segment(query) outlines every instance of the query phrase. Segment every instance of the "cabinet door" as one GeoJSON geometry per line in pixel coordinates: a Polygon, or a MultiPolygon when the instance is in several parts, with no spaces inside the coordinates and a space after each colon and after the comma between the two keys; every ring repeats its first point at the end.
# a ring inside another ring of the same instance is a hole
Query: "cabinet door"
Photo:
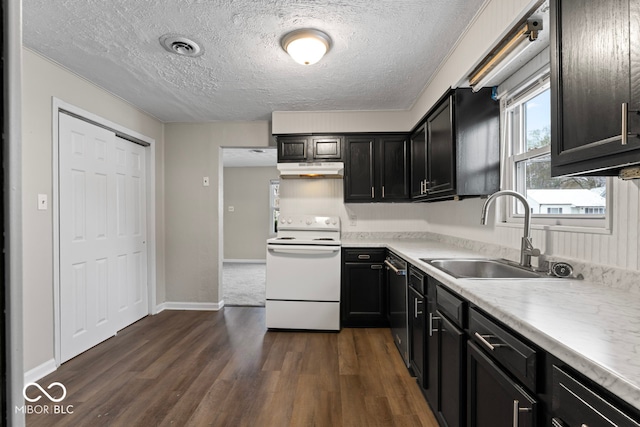
{"type": "Polygon", "coordinates": [[[409,151],[408,138],[401,136],[395,136],[393,137],[383,137],[379,138],[378,142],[380,149],[379,171],[380,173],[380,200],[384,201],[405,200],[409,199],[408,164],[409,151]]]}
{"type": "Polygon", "coordinates": [[[425,350],[425,318],[426,311],[425,302],[425,298],[413,288],[409,286],[409,313],[410,335],[410,364],[415,374],[417,379],[421,386],[424,382],[425,350]]]}
{"type": "Polygon", "coordinates": [[[342,281],[342,298],[341,305],[343,327],[384,327],[388,326],[386,307],[385,272],[382,263],[345,263],[342,281]]]}
{"type": "Polygon", "coordinates": [[[637,414],[634,418],[612,404],[601,395],[588,387],[577,378],[557,366],[553,365],[552,407],[553,425],[563,427],[600,426],[611,426],[640,427],[637,414]]]}
{"type": "Polygon", "coordinates": [[[518,384],[511,380],[509,376],[493,361],[488,357],[474,344],[470,342],[467,349],[468,353],[468,386],[467,390],[468,396],[468,409],[467,414],[469,427],[482,427],[486,426],[499,427],[511,427],[515,425],[522,427],[536,427],[537,400],[532,397],[518,384]]]}
{"type": "Polygon", "coordinates": [[[342,158],[342,137],[336,136],[324,136],[320,137],[310,137],[310,146],[309,151],[313,154],[309,157],[313,160],[324,161],[340,161],[342,158]]]}
{"type": "MultiPolygon", "coordinates": [[[[630,136],[628,145],[621,145],[622,103],[630,103],[630,109],[637,109],[640,81],[638,57],[639,39],[637,16],[638,10],[637,1],[621,0],[602,1],[594,0],[555,0],[551,2],[552,42],[552,83],[551,87],[552,105],[552,175],[558,175],[601,170],[597,175],[617,175],[615,165],[640,162],[640,138],[630,136]],[[630,23],[630,7],[635,9],[636,18],[630,23]],[[636,99],[630,98],[633,91],[636,99]]],[[[628,114],[629,130],[635,134],[640,133],[640,122],[637,114],[628,114]]]]}
{"type": "Polygon", "coordinates": [[[375,191],[374,159],[374,153],[375,141],[373,137],[348,137],[346,140],[346,158],[344,182],[344,198],[346,202],[370,202],[374,200],[376,196],[375,191]]]}
{"type": "Polygon", "coordinates": [[[411,181],[411,198],[414,199],[423,197],[427,194],[426,190],[427,170],[427,141],[426,124],[422,124],[411,136],[410,141],[410,147],[411,181]]]}
{"type": "Polygon", "coordinates": [[[464,363],[465,334],[449,320],[438,310],[436,315],[440,318],[439,325],[439,394],[438,419],[446,426],[462,426],[465,422],[465,395],[466,381],[464,363]]]}
{"type": "Polygon", "coordinates": [[[292,136],[290,137],[278,137],[277,146],[278,144],[278,162],[297,161],[307,161],[307,154],[308,136],[292,136]]]}
{"type": "Polygon", "coordinates": [[[429,291],[429,295],[427,298],[427,305],[428,315],[426,323],[426,347],[427,351],[424,380],[422,386],[425,391],[426,398],[435,414],[439,407],[438,379],[439,367],[439,354],[440,350],[438,329],[439,323],[439,318],[436,311],[436,303],[435,298],[431,295],[435,296],[435,285],[428,283],[429,291]]]}
{"type": "Polygon", "coordinates": [[[439,197],[449,194],[454,194],[455,190],[455,144],[452,123],[451,97],[447,97],[439,107],[427,118],[428,162],[428,173],[429,177],[427,183],[428,191],[430,197],[439,197]]]}

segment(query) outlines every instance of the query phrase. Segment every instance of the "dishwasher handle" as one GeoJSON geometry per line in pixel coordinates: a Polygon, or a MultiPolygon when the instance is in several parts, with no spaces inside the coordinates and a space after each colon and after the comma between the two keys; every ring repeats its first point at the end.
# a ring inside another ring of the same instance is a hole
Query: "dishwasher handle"
{"type": "Polygon", "coordinates": [[[402,276],[406,276],[407,270],[406,272],[406,268],[404,269],[398,269],[389,259],[385,259],[384,264],[389,268],[397,275],[402,276]]]}

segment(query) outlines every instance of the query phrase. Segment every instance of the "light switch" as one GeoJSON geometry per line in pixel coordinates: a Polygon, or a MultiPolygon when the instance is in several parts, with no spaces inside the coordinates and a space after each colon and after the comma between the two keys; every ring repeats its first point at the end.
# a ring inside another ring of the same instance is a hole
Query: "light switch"
{"type": "Polygon", "coordinates": [[[47,210],[48,208],[48,201],[47,194],[38,194],[38,210],[47,210]]]}
{"type": "Polygon", "coordinates": [[[203,186],[209,186],[209,177],[203,177],[203,186]]]}

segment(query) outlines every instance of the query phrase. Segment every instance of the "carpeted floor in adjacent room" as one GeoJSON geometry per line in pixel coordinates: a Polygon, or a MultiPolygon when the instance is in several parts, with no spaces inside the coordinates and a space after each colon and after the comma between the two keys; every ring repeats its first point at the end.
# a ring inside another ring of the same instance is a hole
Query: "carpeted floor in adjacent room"
{"type": "Polygon", "coordinates": [[[228,306],[265,306],[265,300],[266,264],[262,263],[243,263],[223,262],[223,296],[224,304],[228,306]]]}

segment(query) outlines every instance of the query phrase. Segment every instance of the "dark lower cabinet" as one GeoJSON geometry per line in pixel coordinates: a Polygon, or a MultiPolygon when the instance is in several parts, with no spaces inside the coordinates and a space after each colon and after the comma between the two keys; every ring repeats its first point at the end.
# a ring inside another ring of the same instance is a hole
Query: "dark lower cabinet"
{"type": "Polygon", "coordinates": [[[386,254],[386,249],[343,249],[342,287],[341,298],[341,319],[343,327],[388,327],[386,272],[383,265],[386,254]]]}
{"type": "Polygon", "coordinates": [[[439,342],[439,352],[438,356],[439,364],[439,394],[437,412],[437,417],[441,425],[451,427],[462,426],[465,421],[465,392],[466,388],[465,363],[464,357],[466,337],[465,333],[449,320],[438,310],[437,315],[440,319],[438,328],[439,342]]]}
{"type": "Polygon", "coordinates": [[[427,314],[426,301],[424,294],[424,278],[423,274],[413,267],[409,267],[409,305],[408,309],[409,313],[410,355],[410,365],[420,386],[422,387],[425,381],[426,333],[426,318],[427,314]]]}
{"type": "Polygon", "coordinates": [[[426,324],[426,366],[422,388],[427,399],[433,411],[436,412],[438,407],[438,395],[439,351],[439,337],[438,330],[439,318],[437,314],[436,293],[437,286],[435,281],[428,277],[426,284],[427,315],[426,324]]]}
{"type": "Polygon", "coordinates": [[[468,421],[467,426],[472,427],[511,427],[515,426],[526,427],[535,427],[537,418],[537,401],[507,375],[500,366],[499,366],[486,355],[474,343],[468,342],[467,373],[468,377],[467,388],[467,415],[468,421]]]}
{"type": "Polygon", "coordinates": [[[627,413],[609,401],[605,397],[588,386],[575,375],[560,367],[553,365],[553,384],[552,388],[553,398],[553,411],[552,427],[612,426],[625,427],[640,427],[640,422],[637,415],[633,416],[627,413]]]}

